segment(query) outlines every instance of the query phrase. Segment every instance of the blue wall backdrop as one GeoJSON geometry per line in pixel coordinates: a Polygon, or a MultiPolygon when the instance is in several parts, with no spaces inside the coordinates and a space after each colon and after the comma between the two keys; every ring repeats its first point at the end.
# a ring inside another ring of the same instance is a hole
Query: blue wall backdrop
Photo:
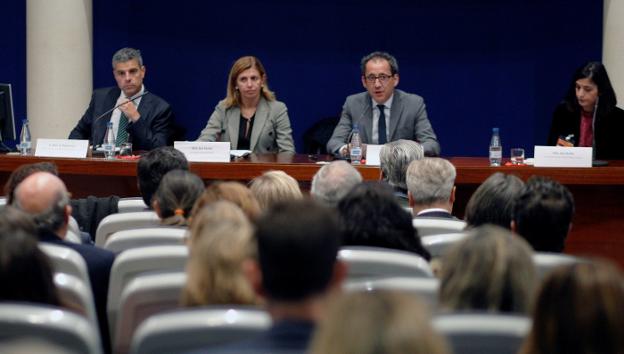
{"type": "MultiPolygon", "coordinates": [[[[187,139],[196,139],[218,101],[224,97],[227,74],[232,63],[241,55],[257,55],[267,67],[270,86],[288,107],[298,150],[302,149],[302,135],[316,120],[339,114],[346,95],[362,91],[359,63],[362,56],[374,50],[387,50],[397,57],[400,67],[400,89],[424,96],[430,118],[441,143],[443,156],[486,156],[492,126],[500,127],[506,156],[510,147],[525,147],[532,153],[532,145],[545,143],[552,110],[563,95],[575,68],[588,60],[601,60],[603,1],[565,0],[475,0],[409,1],[405,0],[363,1],[346,0],[306,2],[277,0],[271,1],[243,0],[217,3],[186,0],[94,0],[94,87],[114,85],[110,64],[113,52],[126,45],[142,49],[147,69],[146,87],[172,104],[180,123],[188,129],[187,139]]],[[[0,21],[16,35],[1,39],[0,82],[14,82],[16,94],[16,112],[20,118],[25,114],[25,6],[22,1],[9,1],[0,12],[0,21]]]]}

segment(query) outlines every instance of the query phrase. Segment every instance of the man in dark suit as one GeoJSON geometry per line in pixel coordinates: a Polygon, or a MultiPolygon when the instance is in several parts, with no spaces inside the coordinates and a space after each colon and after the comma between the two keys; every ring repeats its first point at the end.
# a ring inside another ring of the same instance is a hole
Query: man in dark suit
{"type": "Polygon", "coordinates": [[[65,237],[68,231],[68,222],[71,215],[72,209],[69,203],[69,194],[63,182],[56,176],[47,172],[36,172],[22,181],[16,188],[14,206],[32,215],[37,226],[40,241],[70,248],[78,252],[85,260],[93,293],[102,341],[106,349],[109,342],[106,312],[106,301],[111,267],[115,258],[112,252],[91,245],[79,244],[65,241],[65,237]]]}
{"type": "Polygon", "coordinates": [[[140,51],[132,48],[123,48],[115,53],[112,60],[113,72],[118,87],[111,87],[94,90],[88,109],[69,135],[69,139],[88,139],[92,145],[101,145],[103,141],[109,121],[113,122],[113,130],[116,136],[117,145],[126,142],[132,142],[134,150],[149,150],[161,146],[171,145],[174,132],[174,117],[170,105],[159,97],[146,91],[143,82],[146,70],[140,51]],[[120,104],[119,108],[102,116],[107,111],[120,104]]]}
{"type": "Polygon", "coordinates": [[[447,218],[454,219],[451,213],[455,197],[455,188],[456,169],[449,161],[441,158],[425,158],[410,163],[407,170],[406,177],[409,205],[412,209],[414,217],[426,217],[447,218]]]}
{"type": "Polygon", "coordinates": [[[438,156],[440,152],[440,147],[432,127],[428,119],[425,105],[422,97],[395,89],[399,82],[399,72],[397,60],[391,55],[385,52],[375,52],[363,57],[361,64],[361,82],[368,91],[347,97],[340,120],[333,133],[327,145],[328,152],[344,157],[348,156],[348,138],[354,124],[358,124],[361,139],[363,144],[377,144],[382,145],[387,142],[401,139],[414,140],[423,145],[426,156],[438,156]]]}

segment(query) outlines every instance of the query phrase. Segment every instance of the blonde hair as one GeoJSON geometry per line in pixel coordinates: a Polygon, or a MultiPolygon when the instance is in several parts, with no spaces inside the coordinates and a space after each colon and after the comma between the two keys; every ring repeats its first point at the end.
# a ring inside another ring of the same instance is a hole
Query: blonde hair
{"type": "Polygon", "coordinates": [[[311,354],[341,354],[345,353],[372,354],[376,353],[397,354],[407,353],[416,354],[444,354],[449,353],[447,345],[443,338],[432,329],[427,308],[413,295],[396,292],[384,291],[361,292],[342,295],[330,305],[325,318],[321,320],[319,327],[312,340],[311,349],[311,354]]]}
{"type": "Polygon", "coordinates": [[[261,89],[261,94],[266,100],[271,101],[275,100],[275,94],[269,89],[267,77],[265,69],[259,59],[253,56],[243,56],[235,61],[231,69],[228,77],[227,94],[224,100],[225,107],[226,109],[231,107],[240,105],[240,93],[236,89],[238,76],[244,71],[249,69],[254,68],[259,72],[260,76],[264,79],[264,83],[261,89]]]}
{"type": "Polygon", "coordinates": [[[244,261],[254,256],[252,237],[254,228],[237,206],[229,202],[219,201],[202,209],[197,216],[192,234],[198,230],[196,222],[204,223],[198,234],[194,234],[190,249],[190,257],[186,267],[187,275],[187,282],[183,290],[181,302],[183,306],[196,306],[220,304],[256,304],[256,297],[252,287],[243,273],[242,266],[244,261]],[[229,216],[223,219],[218,216],[229,216]],[[227,208],[231,210],[226,213],[227,208]]]}
{"type": "Polygon", "coordinates": [[[266,210],[277,203],[301,199],[303,198],[298,182],[292,177],[280,170],[275,170],[271,171],[268,171],[250,181],[250,189],[258,201],[262,210],[266,210]]]}
{"type": "Polygon", "coordinates": [[[238,182],[215,182],[205,189],[201,197],[196,202],[190,215],[195,215],[200,209],[209,204],[221,200],[226,200],[231,202],[240,207],[250,220],[254,221],[257,219],[261,212],[259,204],[252,192],[244,185],[238,182]]]}

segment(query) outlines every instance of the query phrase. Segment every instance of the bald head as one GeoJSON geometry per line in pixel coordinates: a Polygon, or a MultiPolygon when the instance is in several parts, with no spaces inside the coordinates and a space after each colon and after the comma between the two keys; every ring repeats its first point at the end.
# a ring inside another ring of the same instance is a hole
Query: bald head
{"type": "Polygon", "coordinates": [[[15,191],[15,203],[16,207],[34,216],[37,223],[40,229],[46,229],[53,232],[60,233],[64,235],[68,217],[71,212],[71,208],[69,205],[69,196],[65,184],[56,176],[47,172],[37,172],[24,179],[17,187],[15,191]]]}
{"type": "Polygon", "coordinates": [[[341,199],[356,185],[362,182],[362,177],[358,171],[350,164],[344,161],[335,161],[322,167],[313,177],[311,188],[311,194],[313,198],[329,206],[336,206],[341,199]]]}

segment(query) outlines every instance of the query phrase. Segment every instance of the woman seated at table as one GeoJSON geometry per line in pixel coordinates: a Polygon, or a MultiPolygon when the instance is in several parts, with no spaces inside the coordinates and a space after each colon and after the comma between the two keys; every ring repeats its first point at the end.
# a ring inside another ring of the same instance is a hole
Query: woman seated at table
{"type": "Polygon", "coordinates": [[[246,56],[238,59],[232,67],[228,78],[227,93],[226,98],[218,103],[206,126],[199,136],[198,141],[215,141],[230,142],[233,150],[250,150],[255,153],[295,152],[290,122],[285,104],[276,100],[274,93],[269,90],[265,69],[259,60],[252,56],[246,56]]]}
{"type": "Polygon", "coordinates": [[[624,131],[624,111],[616,106],[617,102],[616,96],[604,65],[598,62],[590,62],[577,70],[574,76],[564,100],[558,105],[554,113],[548,140],[549,145],[594,147],[594,157],[598,159],[624,159],[624,149],[621,145],[620,136],[624,131]]]}

